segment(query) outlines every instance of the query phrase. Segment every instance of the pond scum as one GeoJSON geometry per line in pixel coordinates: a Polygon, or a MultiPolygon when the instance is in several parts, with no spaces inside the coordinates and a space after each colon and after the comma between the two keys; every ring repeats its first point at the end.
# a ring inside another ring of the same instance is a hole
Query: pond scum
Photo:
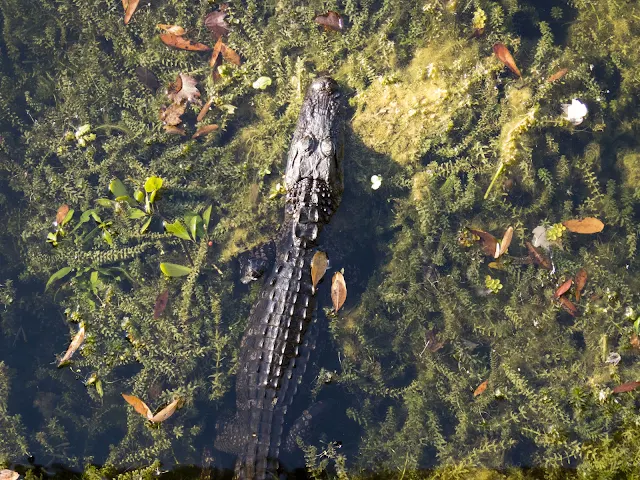
{"type": "Polygon", "coordinates": [[[85,478],[153,478],[163,465],[202,464],[204,454],[193,446],[211,444],[222,401],[233,385],[237,346],[258,285],[239,293],[233,259],[275,233],[281,217],[283,160],[306,86],[319,71],[333,75],[343,87],[351,119],[345,154],[345,196],[338,216],[328,228],[326,242],[335,268],[344,268],[350,295],[343,311],[327,320],[332,341],[319,356],[336,358],[335,367],[320,370],[314,396],[328,389],[348,400],[330,406],[358,434],[341,450],[330,436],[302,443],[310,474],[316,478],[480,478],[638,478],[640,474],[640,392],[613,392],[616,386],[640,379],[638,237],[640,230],[640,7],[635,0],[568,0],[564,2],[409,0],[323,2],[229,1],[225,18],[230,30],[223,41],[242,57],[240,67],[224,60],[213,79],[208,54],[169,48],[160,41],[156,23],[184,26],[187,38],[212,46],[215,42],[203,24],[204,15],[224,7],[208,0],[169,0],[140,4],[127,26],[118,0],[1,0],[0,95],[0,314],[2,333],[0,372],[0,464],[33,478],[43,473],[29,468],[28,456],[49,468],[57,462],[84,471],[85,478]],[[158,114],[169,103],[165,88],[181,73],[197,79],[202,103],[213,98],[212,109],[198,126],[216,123],[219,130],[192,140],[199,101],[189,104],[182,120],[187,136],[167,134],[158,114]],[[553,272],[531,262],[525,245],[537,225],[551,226],[553,272]],[[180,397],[181,406],[168,421],[153,425],[122,401],[122,392],[139,396],[155,411],[180,397]],[[511,247],[497,260],[486,256],[468,226],[500,237],[509,225],[515,227],[511,247]],[[579,302],[573,289],[564,295],[578,308],[574,318],[552,296],[557,287],[583,267],[589,277],[579,302]],[[600,234],[580,235],[558,227],[562,221],[598,217],[606,226],[600,234]],[[564,119],[561,106],[575,99],[588,106],[588,116],[577,126],[564,119]],[[65,368],[55,366],[83,322],[85,343],[65,368]],[[344,31],[323,30],[313,18],[332,9],[345,18],[344,31]],[[496,42],[508,47],[523,77],[519,78],[492,53],[496,42]],[[157,92],[139,81],[140,66],[159,77],[157,92]],[[162,275],[159,263],[182,264],[181,277],[162,275]],[[168,289],[167,310],[153,315],[157,296],[168,289]],[[74,213],[52,226],[58,208],[66,203],[74,213]],[[161,225],[184,224],[168,234],[161,225]]]}

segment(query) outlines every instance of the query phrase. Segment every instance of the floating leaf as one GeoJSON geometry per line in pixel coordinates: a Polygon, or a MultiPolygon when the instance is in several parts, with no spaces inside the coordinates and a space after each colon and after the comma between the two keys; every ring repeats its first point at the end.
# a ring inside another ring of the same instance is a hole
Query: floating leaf
{"type": "Polygon", "coordinates": [[[172,401],[172,402],[157,413],[149,418],[150,421],[154,423],[160,423],[166,420],[174,414],[181,399],[177,398],[172,401]]]}
{"type": "Polygon", "coordinates": [[[207,29],[211,32],[214,38],[218,39],[225,35],[230,31],[229,26],[225,20],[226,15],[226,9],[221,6],[220,10],[212,12],[207,15],[204,20],[204,24],[207,29]]]}
{"type": "Polygon", "coordinates": [[[195,241],[198,237],[202,237],[204,234],[203,222],[202,218],[197,214],[192,212],[184,215],[184,219],[189,229],[191,237],[189,238],[195,241]]]}
{"type": "Polygon", "coordinates": [[[574,317],[578,315],[578,312],[576,307],[571,301],[564,297],[559,297],[559,300],[560,304],[564,310],[572,316],[574,317]]]}
{"type": "Polygon", "coordinates": [[[332,11],[328,11],[327,13],[322,15],[318,15],[315,19],[316,23],[323,26],[327,30],[342,31],[344,28],[344,23],[342,18],[338,12],[332,11]]]}
{"type": "Polygon", "coordinates": [[[161,189],[163,184],[163,180],[159,177],[155,176],[151,176],[146,179],[144,186],[144,188],[147,193],[151,193],[155,191],[157,191],[161,189]]]}
{"type": "Polygon", "coordinates": [[[139,2],[139,0],[128,0],[128,2],[125,10],[124,23],[125,25],[129,23],[132,16],[135,12],[138,6],[139,2]]]}
{"type": "Polygon", "coordinates": [[[563,284],[558,287],[554,294],[554,298],[558,298],[568,291],[571,286],[573,283],[573,279],[569,278],[571,279],[566,280],[563,284]]]}
{"type": "Polygon", "coordinates": [[[160,113],[159,117],[161,121],[165,124],[165,131],[167,130],[166,126],[174,126],[178,125],[182,122],[181,115],[186,111],[186,105],[183,103],[174,103],[167,107],[163,107],[160,113]]]}
{"type": "Polygon", "coordinates": [[[112,194],[116,197],[129,196],[128,190],[122,181],[115,177],[109,184],[109,189],[112,194]]]}
{"type": "Polygon", "coordinates": [[[504,44],[500,43],[496,43],[493,47],[494,53],[499,60],[505,65],[516,75],[521,78],[521,74],[510,52],[504,44]]]}
{"type": "Polygon", "coordinates": [[[70,209],[68,205],[66,204],[62,204],[58,209],[56,215],[55,221],[56,225],[61,225],[66,216],[70,209]]]}
{"type": "Polygon", "coordinates": [[[488,380],[484,380],[475,390],[474,389],[473,396],[476,397],[484,393],[488,386],[488,380]]]}
{"type": "Polygon", "coordinates": [[[166,289],[158,295],[155,302],[153,318],[158,319],[162,314],[167,306],[169,295],[168,289],[166,289]]]}
{"type": "Polygon", "coordinates": [[[272,84],[272,82],[271,78],[265,76],[261,76],[255,81],[252,85],[254,89],[266,90],[265,89],[272,84]]]}
{"type": "Polygon", "coordinates": [[[102,383],[103,382],[99,379],[97,379],[95,383],[95,385],[96,391],[101,398],[103,397],[104,393],[102,383]]]}
{"type": "Polygon", "coordinates": [[[142,400],[135,396],[122,393],[121,394],[125,401],[134,407],[135,411],[147,419],[150,419],[154,416],[149,408],[142,400]]]}
{"type": "Polygon", "coordinates": [[[219,127],[215,124],[213,124],[209,125],[203,126],[197,129],[197,131],[193,134],[192,138],[194,139],[212,132],[216,131],[219,127]]]}
{"type": "Polygon", "coordinates": [[[592,217],[587,217],[583,219],[574,219],[563,222],[563,225],[570,231],[575,233],[586,234],[590,234],[597,233],[603,230],[604,226],[603,222],[596,218],[592,217]]]}
{"type": "Polygon", "coordinates": [[[45,291],[47,290],[52,283],[63,278],[70,273],[73,269],[73,267],[64,267],[52,274],[48,280],[45,287],[45,291]]]}
{"type": "Polygon", "coordinates": [[[184,28],[180,26],[176,25],[164,24],[157,24],[156,27],[162,30],[166,33],[169,33],[177,36],[181,36],[185,34],[186,32],[184,28]]]}
{"type": "Polygon", "coordinates": [[[430,352],[434,353],[441,349],[444,345],[443,341],[438,340],[435,330],[432,329],[426,332],[425,337],[425,346],[430,352]]]}
{"type": "Polygon", "coordinates": [[[630,338],[630,343],[634,350],[640,350],[640,337],[635,333],[633,333],[630,338]]]}
{"type": "Polygon", "coordinates": [[[186,135],[186,131],[184,129],[174,126],[169,125],[165,125],[164,127],[165,133],[171,134],[175,134],[179,135],[184,136],[186,135]]]}
{"type": "Polygon", "coordinates": [[[495,255],[494,253],[494,258],[498,258],[505,253],[508,249],[512,240],[514,228],[509,226],[505,232],[503,236],[502,240],[496,248],[495,255]]]}
{"type": "Polygon", "coordinates": [[[171,277],[179,277],[189,275],[191,272],[191,267],[170,263],[160,263],[160,269],[166,276],[171,277]]]}
{"type": "Polygon", "coordinates": [[[20,477],[19,473],[12,470],[7,469],[4,469],[0,470],[0,480],[16,480],[20,477]]]}
{"type": "Polygon", "coordinates": [[[328,258],[326,253],[322,251],[317,251],[312,258],[311,267],[312,284],[314,293],[318,284],[324,275],[327,269],[328,265],[328,258]]]}
{"type": "Polygon", "coordinates": [[[212,205],[210,205],[210,206],[206,208],[202,215],[204,230],[207,231],[209,226],[210,218],[212,210],[212,205]]]}
{"type": "Polygon", "coordinates": [[[528,250],[530,256],[535,264],[539,265],[546,269],[550,270],[552,269],[551,262],[533,246],[530,242],[526,241],[525,244],[528,250]]]}
{"type": "Polygon", "coordinates": [[[155,92],[160,86],[160,82],[154,73],[150,70],[142,66],[138,66],[135,71],[139,82],[151,90],[155,92]]]}
{"type": "Polygon", "coordinates": [[[337,313],[343,305],[346,299],[347,294],[347,290],[346,285],[343,274],[339,271],[335,272],[332,278],[331,291],[331,296],[333,304],[334,310],[337,313]]]}
{"type": "Polygon", "coordinates": [[[174,104],[179,104],[184,102],[191,103],[199,102],[200,93],[197,87],[198,81],[194,78],[192,76],[180,73],[174,82],[168,87],[167,96],[174,104]]]}
{"type": "Polygon", "coordinates": [[[169,223],[165,224],[165,228],[167,232],[172,234],[177,237],[186,240],[191,240],[189,234],[186,229],[179,220],[177,220],[169,225],[169,223]]]}
{"type": "Polygon", "coordinates": [[[146,213],[141,210],[137,208],[131,208],[128,213],[128,217],[131,219],[138,219],[142,218],[146,216],[146,213]]]}
{"type": "Polygon", "coordinates": [[[175,48],[190,51],[208,51],[212,49],[206,45],[186,39],[184,37],[175,35],[170,33],[160,34],[161,41],[167,45],[175,48]]]}
{"type": "Polygon", "coordinates": [[[70,360],[73,355],[82,344],[85,338],[85,330],[84,323],[80,323],[79,329],[69,346],[65,354],[62,358],[58,364],[58,368],[59,367],[63,366],[66,362],[70,360]]]}
{"type": "Polygon", "coordinates": [[[213,98],[212,98],[207,101],[198,114],[197,118],[197,122],[201,122],[204,118],[208,112],[210,110],[214,100],[213,98]]]}
{"type": "Polygon", "coordinates": [[[612,392],[615,393],[620,393],[629,392],[634,390],[640,386],[640,382],[636,381],[631,381],[617,386],[613,388],[612,392]]]}
{"type": "Polygon", "coordinates": [[[556,81],[560,79],[568,72],[568,68],[563,68],[558,71],[550,76],[547,80],[547,82],[552,82],[556,81]]]}
{"type": "Polygon", "coordinates": [[[497,258],[495,255],[498,250],[498,242],[496,238],[492,235],[490,233],[475,229],[469,229],[472,233],[480,237],[481,243],[482,248],[485,254],[492,257],[497,258]]]}
{"type": "Polygon", "coordinates": [[[581,268],[575,275],[575,285],[576,283],[575,293],[576,301],[579,301],[581,297],[581,293],[585,286],[588,277],[585,269],[581,268]]]}

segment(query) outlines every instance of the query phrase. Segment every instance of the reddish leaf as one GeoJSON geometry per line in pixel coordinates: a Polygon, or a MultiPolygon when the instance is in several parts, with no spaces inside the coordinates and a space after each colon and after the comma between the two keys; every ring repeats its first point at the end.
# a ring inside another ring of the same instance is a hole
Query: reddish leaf
{"type": "Polygon", "coordinates": [[[221,38],[219,38],[214,46],[211,57],[209,63],[210,67],[214,68],[214,71],[220,65],[222,60],[221,57],[221,51],[224,45],[221,38]]]}
{"type": "Polygon", "coordinates": [[[633,333],[630,338],[630,343],[634,350],[640,350],[640,339],[637,334],[633,333]]]}
{"type": "Polygon", "coordinates": [[[344,28],[344,23],[342,18],[339,13],[333,11],[329,11],[325,14],[319,15],[315,18],[315,22],[323,26],[325,30],[329,30],[342,31],[344,28]]]}
{"type": "Polygon", "coordinates": [[[197,118],[197,122],[201,122],[204,118],[210,109],[213,103],[213,98],[211,98],[211,99],[207,101],[198,114],[197,118]]]}
{"type": "Polygon", "coordinates": [[[158,319],[162,314],[167,306],[169,295],[168,289],[166,289],[158,295],[154,307],[154,311],[153,318],[158,319]]]}
{"type": "Polygon", "coordinates": [[[122,397],[131,405],[133,406],[136,412],[148,419],[152,419],[153,415],[148,406],[142,400],[135,396],[122,393],[122,397]]]}
{"type": "Polygon", "coordinates": [[[221,52],[224,59],[231,63],[236,65],[239,66],[241,65],[241,61],[240,57],[236,52],[226,45],[223,44],[222,47],[221,52]]]}
{"type": "Polygon", "coordinates": [[[217,124],[209,124],[211,125],[206,125],[199,128],[197,130],[193,135],[192,138],[194,139],[207,134],[215,131],[219,128],[217,124]]]}
{"type": "Polygon", "coordinates": [[[558,287],[554,294],[554,298],[558,298],[568,291],[571,286],[573,283],[573,279],[569,278],[571,279],[566,280],[563,284],[558,287]]]}
{"type": "Polygon", "coordinates": [[[490,233],[475,229],[469,229],[472,233],[480,237],[482,248],[485,254],[492,257],[497,258],[495,257],[497,249],[498,243],[497,239],[492,235],[490,233]]]}
{"type": "Polygon", "coordinates": [[[640,382],[636,381],[631,381],[617,386],[612,389],[613,393],[620,393],[629,392],[634,390],[638,387],[640,386],[640,382]]]}
{"type": "Polygon", "coordinates": [[[220,10],[209,13],[205,18],[204,22],[205,26],[212,34],[214,38],[218,39],[225,35],[230,31],[229,26],[225,20],[226,15],[226,5],[221,5],[220,10]]]}
{"type": "Polygon", "coordinates": [[[576,286],[575,293],[576,301],[579,301],[581,297],[581,293],[585,286],[588,277],[585,269],[581,268],[576,274],[575,279],[576,286]]]}
{"type": "Polygon", "coordinates": [[[346,285],[343,274],[340,272],[335,272],[332,278],[331,291],[331,296],[335,312],[338,312],[343,305],[346,299],[347,294],[347,290],[346,285]]]}
{"type": "MultiPolygon", "coordinates": [[[[125,25],[128,24],[132,16],[135,12],[138,6],[139,2],[139,0],[128,0],[125,10],[124,23],[125,25]]],[[[124,5],[124,0],[123,1],[123,7],[124,5]]]]}
{"type": "Polygon", "coordinates": [[[208,51],[212,49],[206,45],[186,39],[181,36],[178,36],[170,33],[160,34],[160,38],[162,42],[169,46],[180,49],[190,51],[208,51]]]}
{"type": "Polygon", "coordinates": [[[590,234],[597,233],[603,230],[604,226],[603,222],[596,218],[591,217],[587,217],[583,219],[574,219],[563,222],[563,225],[570,231],[575,233],[586,234],[590,234]]]}
{"type": "Polygon", "coordinates": [[[547,79],[547,82],[552,82],[556,81],[560,79],[567,73],[568,73],[568,69],[566,68],[562,68],[547,79]]]}
{"type": "Polygon", "coordinates": [[[505,65],[516,75],[521,78],[521,74],[510,52],[504,44],[500,43],[496,43],[493,47],[493,51],[497,58],[505,65]]]}
{"type": "Polygon", "coordinates": [[[533,246],[530,242],[526,241],[525,244],[528,250],[529,254],[532,259],[534,263],[546,269],[551,270],[552,266],[550,261],[533,246]]]}
{"type": "Polygon", "coordinates": [[[576,307],[571,301],[564,297],[559,297],[559,301],[562,308],[566,311],[572,316],[574,317],[578,315],[578,312],[576,307]]]}
{"type": "Polygon", "coordinates": [[[473,396],[476,397],[484,393],[488,386],[488,380],[484,380],[475,390],[474,389],[473,396]]]}
{"type": "Polygon", "coordinates": [[[60,225],[63,221],[68,213],[70,208],[67,204],[62,204],[58,209],[56,215],[56,220],[55,218],[56,225],[60,225]]]}

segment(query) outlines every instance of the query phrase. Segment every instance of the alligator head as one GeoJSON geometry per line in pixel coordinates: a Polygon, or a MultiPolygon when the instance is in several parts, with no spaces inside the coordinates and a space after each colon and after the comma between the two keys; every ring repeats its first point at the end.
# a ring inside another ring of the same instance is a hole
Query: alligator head
{"type": "Polygon", "coordinates": [[[342,166],[343,148],[343,123],[341,117],[340,93],[338,89],[338,84],[330,77],[320,77],[313,80],[309,87],[301,109],[299,120],[292,141],[288,156],[285,178],[287,191],[291,192],[301,181],[310,180],[319,180],[327,186],[330,193],[333,210],[339,205],[343,189],[343,170],[342,166]]]}

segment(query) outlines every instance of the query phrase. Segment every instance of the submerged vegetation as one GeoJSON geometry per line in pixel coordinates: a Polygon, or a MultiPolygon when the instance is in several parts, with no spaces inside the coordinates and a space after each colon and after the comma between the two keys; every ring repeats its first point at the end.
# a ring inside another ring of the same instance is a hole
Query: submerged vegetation
{"type": "Polygon", "coordinates": [[[374,471],[390,478],[632,478],[639,475],[640,277],[636,255],[640,225],[640,49],[640,7],[637,2],[574,0],[551,3],[478,0],[260,2],[167,1],[139,4],[126,16],[118,1],[2,0],[0,51],[0,325],[3,333],[0,375],[0,465],[35,475],[27,462],[85,468],[85,477],[152,476],[164,465],[201,464],[209,476],[215,426],[227,414],[240,336],[259,287],[241,288],[234,263],[238,254],[267,240],[279,228],[285,154],[306,86],[318,72],[328,72],[341,83],[352,119],[345,150],[345,192],[341,209],[325,232],[331,267],[341,271],[331,312],[328,276],[318,287],[325,310],[319,321],[330,337],[299,401],[341,399],[326,408],[343,424],[298,441],[312,477],[360,478],[374,471]],[[573,219],[602,220],[605,229],[577,232],[573,219]],[[487,248],[485,234],[502,235],[512,225],[512,236],[487,248]],[[122,392],[139,401],[142,414],[124,403],[122,392]],[[586,108],[567,114],[576,99],[586,108]]]}

